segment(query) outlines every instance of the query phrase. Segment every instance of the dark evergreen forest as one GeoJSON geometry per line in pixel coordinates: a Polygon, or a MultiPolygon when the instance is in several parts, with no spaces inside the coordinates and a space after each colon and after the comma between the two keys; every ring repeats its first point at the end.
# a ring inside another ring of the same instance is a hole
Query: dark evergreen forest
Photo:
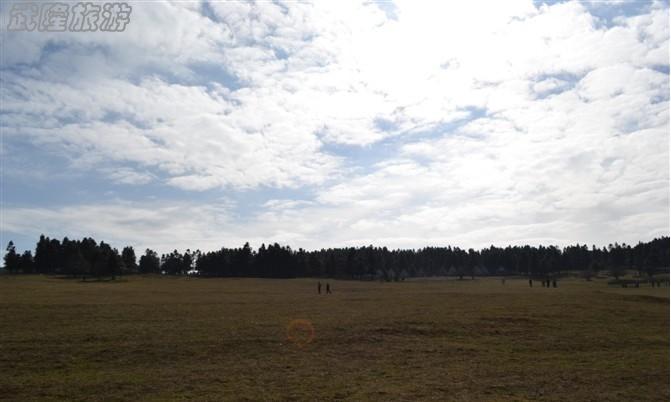
{"type": "Polygon", "coordinates": [[[492,246],[478,250],[447,246],[391,250],[385,247],[359,247],[333,248],[309,251],[282,246],[276,243],[262,246],[254,251],[248,243],[239,248],[222,248],[216,251],[205,252],[189,250],[160,255],[148,248],[138,259],[132,246],[124,247],[120,252],[103,241],[99,243],[91,238],[72,240],[65,238],[61,241],[41,235],[34,252],[17,253],[13,242],[8,243],[4,260],[5,269],[11,273],[30,273],[102,277],[135,274],[161,273],[171,275],[197,274],[202,276],[283,278],[304,277],[322,277],[369,280],[402,280],[409,277],[442,276],[471,277],[487,275],[523,275],[531,277],[555,276],[567,271],[580,271],[587,278],[604,269],[617,278],[629,270],[635,270],[642,276],[669,271],[669,237],[661,237],[634,246],[614,243],[604,247],[577,245],[562,248],[551,246],[509,246],[504,248],[492,246]]]}

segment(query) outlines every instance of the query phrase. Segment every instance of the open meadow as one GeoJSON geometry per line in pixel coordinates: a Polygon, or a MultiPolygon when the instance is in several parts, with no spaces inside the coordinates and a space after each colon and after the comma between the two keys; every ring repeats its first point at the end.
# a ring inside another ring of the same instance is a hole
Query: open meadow
{"type": "Polygon", "coordinates": [[[610,288],[605,281],[562,280],[557,288],[542,288],[539,281],[530,289],[526,280],[483,278],[472,280],[420,280],[395,283],[330,281],[334,294],[316,294],[316,279],[206,279],[179,277],[131,276],[112,282],[84,282],[50,276],[0,276],[0,400],[149,400],[249,400],[478,400],[669,401],[669,288],[610,288]]]}

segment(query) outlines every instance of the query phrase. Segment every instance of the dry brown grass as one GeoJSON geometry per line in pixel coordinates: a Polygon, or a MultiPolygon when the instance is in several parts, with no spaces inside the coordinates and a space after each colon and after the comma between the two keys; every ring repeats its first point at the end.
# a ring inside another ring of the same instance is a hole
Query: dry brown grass
{"type": "Polygon", "coordinates": [[[316,295],[316,280],[204,279],[153,277],[131,277],[115,282],[83,283],[72,280],[34,276],[0,277],[0,399],[17,401],[32,400],[408,400],[591,400],[598,401],[669,400],[669,288],[610,289],[604,282],[563,281],[558,289],[529,288],[525,280],[508,280],[505,286],[495,279],[379,283],[332,281],[333,295],[316,295]],[[301,346],[287,339],[286,327],[293,319],[309,319],[316,333],[313,342],[301,346]]]}

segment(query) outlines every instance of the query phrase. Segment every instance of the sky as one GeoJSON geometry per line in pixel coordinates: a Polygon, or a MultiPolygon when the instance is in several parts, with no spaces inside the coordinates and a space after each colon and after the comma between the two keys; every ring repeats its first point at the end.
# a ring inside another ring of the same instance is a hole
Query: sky
{"type": "Polygon", "coordinates": [[[546,245],[634,243],[669,234],[669,2],[569,2],[493,1],[425,2],[398,0],[385,2],[214,1],[132,2],[131,20],[124,32],[11,32],[7,30],[12,1],[0,3],[2,34],[0,65],[1,168],[0,235],[3,247],[12,239],[20,249],[32,249],[40,234],[61,238],[93,237],[120,248],[126,245],[163,252],[185,248],[205,250],[273,242],[309,249],[369,245],[405,248],[432,246],[486,247],[514,244],[546,245]]]}

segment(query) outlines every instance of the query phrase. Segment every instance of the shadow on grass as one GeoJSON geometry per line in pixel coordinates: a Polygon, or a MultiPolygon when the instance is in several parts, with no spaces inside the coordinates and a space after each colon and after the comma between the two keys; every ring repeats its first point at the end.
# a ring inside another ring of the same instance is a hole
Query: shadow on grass
{"type": "Polygon", "coordinates": [[[56,279],[73,281],[77,281],[83,283],[96,283],[107,282],[114,283],[127,282],[128,280],[123,277],[104,277],[70,276],[52,276],[51,279],[56,279]]]}

